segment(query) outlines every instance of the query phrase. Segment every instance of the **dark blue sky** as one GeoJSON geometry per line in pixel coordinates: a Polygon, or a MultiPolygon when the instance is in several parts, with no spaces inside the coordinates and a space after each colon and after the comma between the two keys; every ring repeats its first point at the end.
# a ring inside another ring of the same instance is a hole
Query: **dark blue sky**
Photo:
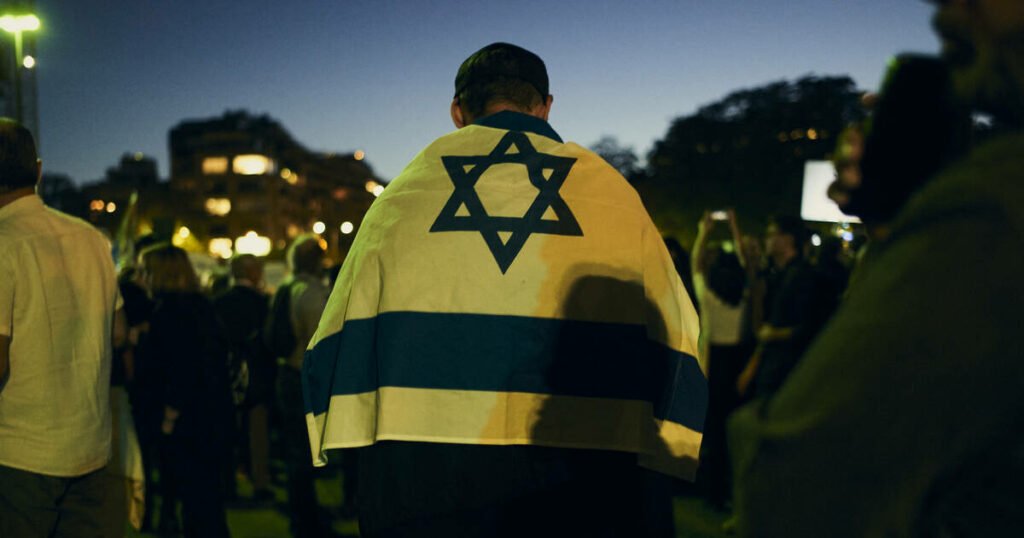
{"type": "Polygon", "coordinates": [[[390,180],[426,143],[453,129],[448,113],[455,71],[466,56],[492,41],[510,41],[532,50],[546,60],[555,101],[550,120],[563,138],[588,146],[607,133],[643,155],[664,134],[670,120],[737,89],[808,74],[851,74],[861,88],[876,88],[888,57],[902,51],[937,52],[939,44],[930,29],[931,6],[916,0],[774,0],[535,1],[505,2],[470,1],[186,0],[86,1],[36,0],[43,28],[37,39],[41,151],[46,171],[67,173],[80,182],[96,180],[126,152],[141,151],[158,159],[161,176],[168,175],[167,131],[183,119],[216,116],[228,109],[243,108],[277,118],[301,143],[314,150],[345,152],[362,149],[378,175],[390,180]]]}

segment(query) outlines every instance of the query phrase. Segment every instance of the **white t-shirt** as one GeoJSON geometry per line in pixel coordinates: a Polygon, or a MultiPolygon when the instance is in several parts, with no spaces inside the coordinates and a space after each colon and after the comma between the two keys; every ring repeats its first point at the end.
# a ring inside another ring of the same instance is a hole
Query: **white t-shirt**
{"type": "Polygon", "coordinates": [[[103,467],[109,459],[111,444],[111,421],[109,393],[113,312],[122,306],[108,240],[84,221],[45,207],[40,197],[31,194],[0,208],[0,334],[10,336],[10,365],[8,381],[0,389],[0,465],[53,476],[76,477],[103,467]]]}
{"type": "Polygon", "coordinates": [[[701,332],[703,337],[709,345],[736,345],[740,343],[742,338],[744,306],[745,298],[736,306],[730,305],[717,296],[706,284],[706,280],[703,274],[695,271],[693,277],[695,291],[700,307],[701,332]]]}

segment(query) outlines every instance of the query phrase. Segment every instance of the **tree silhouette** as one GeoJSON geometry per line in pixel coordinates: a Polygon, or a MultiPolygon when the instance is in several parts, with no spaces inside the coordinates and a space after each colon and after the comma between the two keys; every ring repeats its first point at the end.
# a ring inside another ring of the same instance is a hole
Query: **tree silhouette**
{"type": "Polygon", "coordinates": [[[804,162],[808,160],[828,158],[835,145],[835,138],[846,125],[864,117],[859,103],[860,93],[848,76],[826,77],[806,76],[794,82],[781,81],[750,89],[735,91],[721,100],[702,107],[695,114],[675,119],[662,140],[657,141],[648,156],[647,176],[636,185],[655,221],[664,232],[690,240],[703,209],[734,207],[751,232],[761,225],[769,214],[779,212],[798,214],[804,162]]]}
{"type": "Polygon", "coordinates": [[[47,205],[56,209],[78,215],[85,212],[80,206],[84,205],[81,200],[80,191],[70,177],[65,174],[44,172],[37,188],[37,193],[47,205]]]}
{"type": "Polygon", "coordinates": [[[618,170],[625,178],[631,182],[637,179],[637,174],[641,172],[639,165],[639,159],[631,147],[625,147],[621,146],[617,138],[609,135],[604,135],[589,148],[604,159],[612,166],[618,170]]]}

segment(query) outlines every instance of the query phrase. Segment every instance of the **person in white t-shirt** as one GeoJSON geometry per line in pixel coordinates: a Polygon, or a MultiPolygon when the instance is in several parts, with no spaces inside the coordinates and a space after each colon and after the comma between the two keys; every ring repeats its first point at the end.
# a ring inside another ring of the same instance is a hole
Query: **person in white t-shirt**
{"type": "Polygon", "coordinates": [[[702,361],[708,367],[709,404],[701,453],[701,466],[698,472],[698,485],[712,504],[723,508],[729,499],[730,485],[727,447],[725,441],[725,419],[740,402],[735,386],[736,379],[753,350],[750,325],[749,290],[750,274],[758,260],[746,260],[744,244],[734,210],[713,212],[706,211],[698,227],[698,233],[694,243],[691,267],[695,291],[700,310],[701,329],[700,346],[702,361]],[[724,244],[714,248],[708,246],[708,238],[717,220],[727,220],[732,238],[733,249],[723,248],[724,244]]]}
{"type": "Polygon", "coordinates": [[[31,132],[11,119],[0,119],[0,378],[0,536],[26,538],[38,536],[106,536],[104,520],[112,500],[103,469],[111,456],[111,422],[109,391],[112,348],[124,342],[125,322],[108,240],[88,223],[46,207],[35,191],[41,169],[31,132]]]}

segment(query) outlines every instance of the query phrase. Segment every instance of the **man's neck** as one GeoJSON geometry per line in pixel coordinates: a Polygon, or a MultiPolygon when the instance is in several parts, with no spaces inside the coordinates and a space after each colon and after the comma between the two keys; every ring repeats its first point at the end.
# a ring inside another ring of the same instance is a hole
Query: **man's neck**
{"type": "Polygon", "coordinates": [[[244,287],[259,291],[261,287],[256,283],[251,280],[242,278],[243,279],[235,279],[235,285],[244,287]]]}
{"type": "Polygon", "coordinates": [[[0,208],[4,207],[9,204],[19,199],[35,194],[35,186],[31,187],[26,187],[17,189],[4,193],[0,193],[0,208]]]}

